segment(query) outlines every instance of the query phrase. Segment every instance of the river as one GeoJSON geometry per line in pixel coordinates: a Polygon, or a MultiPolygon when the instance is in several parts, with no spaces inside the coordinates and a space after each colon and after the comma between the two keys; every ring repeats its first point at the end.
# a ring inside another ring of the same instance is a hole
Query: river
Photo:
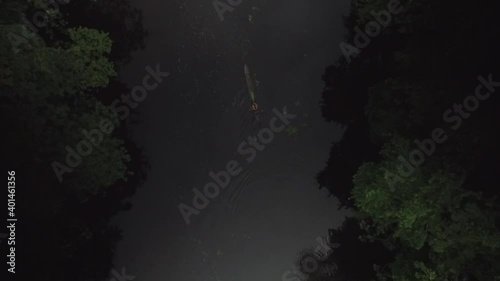
{"type": "Polygon", "coordinates": [[[147,181],[132,198],[133,208],[112,220],[123,229],[124,238],[118,245],[115,258],[115,268],[119,271],[123,268],[137,280],[244,281],[258,279],[264,281],[281,280],[284,272],[291,269],[298,252],[304,248],[317,245],[316,237],[327,235],[328,228],[340,225],[348,212],[337,209],[337,201],[324,190],[319,190],[314,177],[326,164],[332,141],[340,139],[343,130],[322,120],[319,104],[323,83],[321,77],[326,67],[334,62],[340,51],[338,46],[343,36],[342,14],[347,13],[349,1],[307,0],[245,1],[225,13],[222,22],[210,0],[170,1],[135,0],[135,6],[143,11],[144,24],[149,33],[145,49],[133,54],[133,60],[120,73],[122,80],[132,87],[141,83],[147,65],[154,67],[158,64],[162,71],[171,73],[135,110],[129,120],[132,136],[150,158],[151,169],[147,181]],[[212,180],[208,173],[223,170],[231,159],[240,164],[241,172],[231,178],[229,184],[197,215],[192,215],[188,226],[177,206],[182,203],[192,206],[193,188],[203,190],[203,186],[212,180]],[[282,112],[285,107],[287,112],[296,116],[289,124],[299,129],[295,136],[283,131],[277,132],[261,151],[256,151],[254,161],[248,162],[248,156],[238,152],[238,146],[256,135],[260,128],[269,128],[275,110],[282,112]],[[244,64],[248,65],[257,83],[256,99],[261,110],[258,123],[249,111],[250,101],[245,87],[244,64]]]}

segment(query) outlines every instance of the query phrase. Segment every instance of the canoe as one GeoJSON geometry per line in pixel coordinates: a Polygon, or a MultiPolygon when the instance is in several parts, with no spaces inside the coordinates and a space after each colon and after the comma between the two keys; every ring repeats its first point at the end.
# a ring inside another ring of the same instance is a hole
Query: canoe
{"type": "Polygon", "coordinates": [[[246,80],[247,88],[249,92],[250,98],[253,101],[251,102],[255,102],[255,92],[253,82],[248,66],[245,63],[244,67],[244,71],[246,80]]]}

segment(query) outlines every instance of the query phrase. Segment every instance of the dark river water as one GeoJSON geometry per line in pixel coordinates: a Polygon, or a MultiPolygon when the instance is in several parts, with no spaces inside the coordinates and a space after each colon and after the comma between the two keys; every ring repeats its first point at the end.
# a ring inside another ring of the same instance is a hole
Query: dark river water
{"type": "Polygon", "coordinates": [[[281,281],[283,272],[291,269],[298,252],[305,247],[317,245],[316,237],[327,235],[327,229],[340,225],[347,212],[337,210],[337,201],[324,190],[319,190],[314,177],[325,165],[332,142],[341,138],[342,129],[323,121],[318,107],[323,86],[321,75],[340,53],[339,47],[343,34],[342,15],[348,11],[349,1],[309,0],[245,0],[232,11],[224,13],[224,22],[219,19],[211,0],[175,1],[136,0],[135,5],[143,11],[144,24],[149,33],[145,49],[134,54],[134,60],[122,70],[121,77],[130,87],[140,84],[145,74],[145,67],[159,64],[161,70],[170,74],[134,111],[135,115],[130,118],[132,136],[150,158],[151,169],[148,179],[132,199],[133,208],[113,220],[124,230],[124,238],[118,245],[115,262],[118,272],[124,266],[128,275],[137,276],[134,280],[245,281],[281,281]],[[242,169],[199,214],[191,216],[187,226],[178,207],[181,202],[192,206],[193,188],[203,190],[203,186],[212,180],[208,172],[224,170],[230,160],[237,161],[242,169]],[[299,129],[296,136],[283,131],[276,133],[262,151],[256,151],[254,162],[247,161],[249,156],[238,153],[238,146],[256,135],[260,128],[269,128],[275,109],[282,112],[285,106],[287,113],[297,115],[289,124],[299,129]],[[256,98],[260,108],[259,123],[248,109],[250,105],[243,69],[244,64],[248,65],[257,83],[256,98]]]}

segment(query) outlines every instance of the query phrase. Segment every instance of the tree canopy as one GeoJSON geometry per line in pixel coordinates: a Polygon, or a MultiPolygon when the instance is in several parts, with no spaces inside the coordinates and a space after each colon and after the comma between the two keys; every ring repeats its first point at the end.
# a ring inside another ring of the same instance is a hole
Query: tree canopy
{"type": "MultiPolygon", "coordinates": [[[[129,24],[127,28],[135,31],[136,38],[131,38],[129,47],[120,50],[123,43],[114,43],[109,26],[98,29],[89,25],[80,24],[85,19],[89,22],[96,19],[103,20],[100,16],[70,9],[70,4],[59,3],[58,9],[47,8],[44,1],[31,1],[7,0],[2,3],[0,26],[0,94],[2,98],[2,128],[5,133],[2,139],[2,156],[10,161],[6,170],[15,170],[22,174],[19,181],[22,187],[17,190],[18,215],[23,218],[18,236],[24,242],[19,246],[21,263],[35,266],[25,275],[46,280],[70,280],[107,279],[112,266],[113,251],[120,236],[120,229],[107,225],[110,217],[131,206],[121,200],[131,195],[144,177],[146,167],[141,151],[129,140],[125,124],[121,124],[117,114],[104,102],[111,96],[117,97],[126,89],[116,79],[117,66],[126,61],[132,46],[141,47],[144,36],[141,24],[137,17],[120,19],[137,25],[129,24]],[[91,152],[82,156],[76,165],[68,165],[68,150],[89,150],[81,145],[82,141],[92,142],[91,152]],[[36,11],[44,11],[48,22],[33,29],[34,23],[30,21],[36,11]],[[55,161],[67,168],[59,179],[54,169],[55,161]],[[95,133],[104,121],[110,133],[101,132],[102,140],[95,133]],[[76,23],[73,15],[77,13],[81,22],[76,23]]],[[[113,1],[116,6],[123,4],[123,10],[131,9],[128,1],[113,1]]],[[[78,5],[100,6],[97,2],[84,1],[78,5]]],[[[113,30],[114,34],[123,34],[123,28],[113,30]]],[[[108,2],[108,10],[114,5],[108,2]]]]}

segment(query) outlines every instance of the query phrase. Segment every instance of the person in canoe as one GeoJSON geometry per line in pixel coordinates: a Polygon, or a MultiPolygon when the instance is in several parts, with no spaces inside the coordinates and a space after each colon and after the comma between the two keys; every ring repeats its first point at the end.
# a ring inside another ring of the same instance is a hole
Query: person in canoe
{"type": "Polygon", "coordinates": [[[254,101],[253,101],[250,107],[250,111],[257,114],[258,112],[258,104],[254,101]]]}

